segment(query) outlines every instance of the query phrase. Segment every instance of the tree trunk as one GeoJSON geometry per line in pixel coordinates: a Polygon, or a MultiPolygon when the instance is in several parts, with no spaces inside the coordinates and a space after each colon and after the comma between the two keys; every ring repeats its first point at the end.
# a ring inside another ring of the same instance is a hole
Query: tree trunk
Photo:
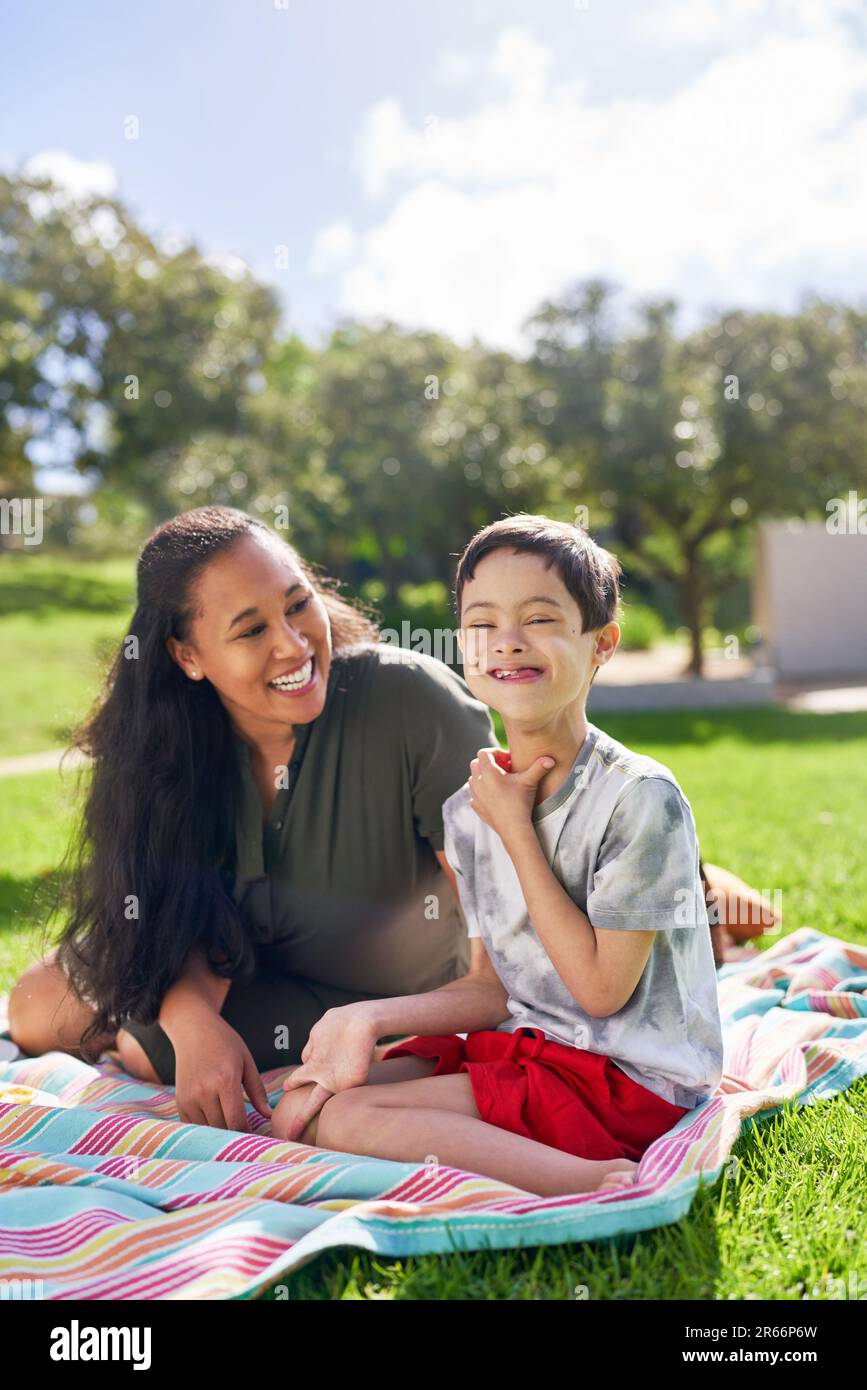
{"type": "Polygon", "coordinates": [[[681,602],[683,615],[690,632],[690,658],[686,673],[691,676],[701,678],[704,674],[704,659],[702,645],[702,632],[705,614],[705,598],[702,585],[702,576],[695,552],[687,553],[686,571],[681,592],[681,602]]]}

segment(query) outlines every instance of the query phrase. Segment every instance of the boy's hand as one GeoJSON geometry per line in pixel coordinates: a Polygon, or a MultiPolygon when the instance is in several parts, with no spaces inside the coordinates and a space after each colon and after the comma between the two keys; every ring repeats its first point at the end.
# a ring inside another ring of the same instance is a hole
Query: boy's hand
{"type": "Polygon", "coordinates": [[[500,748],[484,748],[470,764],[470,777],[468,781],[472,807],[482,820],[497,832],[505,844],[513,831],[530,823],[538,785],[547,772],[556,764],[551,756],[540,756],[522,773],[513,773],[506,769],[511,767],[510,755],[500,748]]]}
{"type": "Polygon", "coordinates": [[[362,1006],[347,1005],[328,1010],[313,1027],[301,1055],[302,1062],[282,1084],[286,1095],[273,1113],[278,1125],[272,1132],[283,1140],[298,1141],[327,1101],[334,1093],[367,1083],[371,1059],[377,1039],[377,1027],[366,1017],[362,1006]],[[294,1091],[296,1097],[290,1102],[288,1098],[294,1091]]]}
{"type": "MultiPolygon", "coordinates": [[[[367,1082],[374,1048],[377,1041],[377,1029],[366,1014],[362,1005],[350,1004],[328,1010],[313,1027],[301,1055],[302,1062],[282,1084],[288,1090],[314,1082],[329,1095],[367,1082]]],[[[322,1103],[329,1097],[323,1094],[322,1103]]]]}

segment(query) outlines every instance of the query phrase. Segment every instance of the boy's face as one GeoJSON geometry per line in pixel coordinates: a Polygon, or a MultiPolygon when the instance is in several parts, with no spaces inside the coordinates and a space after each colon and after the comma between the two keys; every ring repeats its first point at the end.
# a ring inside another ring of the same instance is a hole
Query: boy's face
{"type": "Polygon", "coordinates": [[[542,556],[501,549],[488,554],[476,567],[474,577],[465,584],[462,595],[459,644],[465,660],[464,674],[473,695],[516,723],[545,721],[573,702],[586,699],[594,669],[611,658],[619,640],[619,626],[613,622],[594,632],[582,632],[582,611],[563,583],[555,567],[548,568],[542,556]]]}

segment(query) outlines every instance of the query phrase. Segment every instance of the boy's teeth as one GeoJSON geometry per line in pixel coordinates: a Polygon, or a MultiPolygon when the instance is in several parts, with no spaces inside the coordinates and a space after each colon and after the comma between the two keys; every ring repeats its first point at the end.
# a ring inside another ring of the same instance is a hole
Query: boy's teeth
{"type": "Polygon", "coordinates": [[[312,658],[305,663],[305,665],[292,675],[276,678],[268,684],[278,688],[286,689],[304,685],[309,681],[312,671],[312,658]]]}

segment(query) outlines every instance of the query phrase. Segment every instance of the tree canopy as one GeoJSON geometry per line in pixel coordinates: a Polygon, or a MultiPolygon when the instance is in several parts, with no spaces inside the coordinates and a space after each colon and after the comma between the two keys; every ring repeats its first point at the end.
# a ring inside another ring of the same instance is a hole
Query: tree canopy
{"type": "Polygon", "coordinates": [[[671,592],[692,635],[691,668],[701,670],[701,635],[722,592],[749,572],[751,528],[763,517],[825,516],[829,500],[867,486],[867,310],[809,296],[790,314],[730,309],[681,334],[674,299],[623,306],[617,287],[598,279],[576,284],[540,307],[527,324],[533,349],[522,358],[475,341],[468,346],[389,322],[340,321],[319,347],[281,333],[278,299],[241,264],[207,257],[194,244],[170,245],[147,233],[119,199],[74,196],[42,179],[0,175],[0,497],[33,493],[39,466],[66,467],[89,479],[91,506],[123,534],[126,515],[145,527],[179,510],[213,501],[242,507],[271,521],[288,516],[289,537],[305,555],[396,610],[408,585],[446,595],[457,555],[476,528],[507,512],[531,510],[582,523],[619,554],[631,583],[671,592]]]}

